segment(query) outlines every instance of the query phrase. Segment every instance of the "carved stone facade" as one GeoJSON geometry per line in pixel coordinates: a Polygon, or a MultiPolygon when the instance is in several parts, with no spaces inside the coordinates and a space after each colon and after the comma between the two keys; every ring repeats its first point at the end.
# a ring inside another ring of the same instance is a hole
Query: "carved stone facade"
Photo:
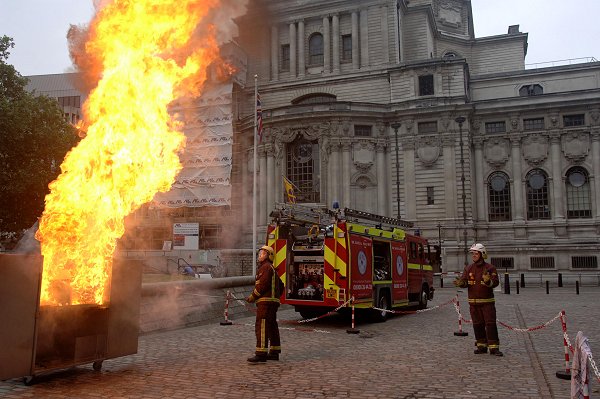
{"type": "MultiPolygon", "coordinates": [[[[261,175],[272,176],[259,189],[282,193],[281,177],[289,165],[286,148],[300,136],[319,145],[320,206],[329,206],[336,200],[343,206],[411,220],[435,245],[441,245],[445,271],[462,269],[466,247],[477,240],[487,244],[492,259],[516,270],[597,270],[600,235],[600,85],[591,77],[600,73],[599,63],[586,63],[553,68],[550,75],[544,68],[525,70],[526,34],[512,28],[509,33],[496,35],[493,41],[473,37],[471,2],[467,0],[423,0],[407,2],[371,1],[367,6],[358,0],[325,2],[286,1],[269,2],[270,28],[258,23],[259,9],[240,22],[239,46],[249,54],[248,74],[258,74],[265,128],[269,130],[268,141],[274,161],[260,163],[261,175]],[[324,48],[311,48],[311,40],[318,34],[324,48]],[[455,120],[458,116],[466,118],[460,125],[455,120]],[[437,21],[423,28],[425,20],[437,21]],[[274,171],[262,171],[271,164],[274,171]],[[258,32],[244,37],[243,32],[258,32]]],[[[240,87],[240,97],[247,100],[240,108],[239,127],[247,136],[246,146],[251,146],[253,87],[240,87]]],[[[273,194],[260,200],[260,225],[264,227],[276,199],[282,196],[273,194]]]]}

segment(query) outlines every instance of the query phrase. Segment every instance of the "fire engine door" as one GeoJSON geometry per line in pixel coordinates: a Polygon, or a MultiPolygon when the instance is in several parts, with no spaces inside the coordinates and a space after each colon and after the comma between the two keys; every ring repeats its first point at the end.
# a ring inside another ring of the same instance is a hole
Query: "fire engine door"
{"type": "MultiPolygon", "coordinates": [[[[274,248],[275,254],[274,258],[273,265],[278,275],[287,288],[288,286],[286,279],[287,275],[286,270],[287,259],[288,255],[287,244],[287,240],[283,239],[277,239],[274,244],[274,248]]],[[[281,294],[283,298],[285,293],[285,292],[281,294]]]]}
{"type": "Polygon", "coordinates": [[[393,282],[392,295],[392,303],[405,303],[408,299],[408,284],[407,280],[408,276],[407,260],[405,243],[401,242],[391,242],[392,258],[392,278],[393,282]]]}
{"type": "Polygon", "coordinates": [[[367,298],[372,301],[372,259],[373,255],[372,248],[372,242],[371,238],[350,234],[351,262],[351,271],[350,294],[357,300],[363,298],[367,298]]]}

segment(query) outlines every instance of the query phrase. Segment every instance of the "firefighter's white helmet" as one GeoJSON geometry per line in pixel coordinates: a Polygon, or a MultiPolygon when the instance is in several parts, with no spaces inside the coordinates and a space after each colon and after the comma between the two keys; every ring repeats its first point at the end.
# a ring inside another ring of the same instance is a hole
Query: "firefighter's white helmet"
{"type": "Polygon", "coordinates": [[[480,243],[476,243],[472,245],[469,251],[472,252],[477,251],[475,252],[480,252],[484,260],[485,259],[487,258],[487,251],[484,245],[480,243]]]}
{"type": "Polygon", "coordinates": [[[272,247],[265,245],[258,250],[263,250],[267,252],[269,260],[272,262],[273,262],[274,258],[274,251],[272,247]]]}

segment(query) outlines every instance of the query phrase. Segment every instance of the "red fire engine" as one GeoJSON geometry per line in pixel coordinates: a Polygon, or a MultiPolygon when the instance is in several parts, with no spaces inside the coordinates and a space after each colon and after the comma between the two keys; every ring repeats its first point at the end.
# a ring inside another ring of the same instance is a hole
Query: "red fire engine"
{"type": "Polygon", "coordinates": [[[349,307],[349,299],[353,298],[356,309],[370,309],[373,316],[379,321],[385,321],[389,312],[372,310],[374,307],[388,310],[410,306],[427,307],[428,300],[433,299],[433,272],[430,261],[430,248],[427,240],[417,234],[410,235],[403,229],[413,227],[412,223],[392,218],[346,208],[334,211],[322,208],[312,208],[295,204],[279,204],[271,214],[272,222],[267,229],[267,244],[275,249],[274,264],[286,287],[285,293],[281,299],[282,303],[291,305],[305,318],[315,317],[337,308],[344,304],[349,307]]]}

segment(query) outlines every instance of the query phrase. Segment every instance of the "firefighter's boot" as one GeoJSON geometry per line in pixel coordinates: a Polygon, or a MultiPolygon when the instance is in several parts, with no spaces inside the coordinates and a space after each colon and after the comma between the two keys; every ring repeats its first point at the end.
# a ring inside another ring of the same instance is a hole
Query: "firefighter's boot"
{"type": "Polygon", "coordinates": [[[474,354],[483,354],[487,353],[487,347],[481,346],[477,346],[477,349],[474,350],[474,354]]]}
{"type": "Polygon", "coordinates": [[[495,348],[491,349],[490,350],[490,355],[492,355],[499,356],[499,357],[503,356],[503,354],[499,349],[495,348]]]}
{"type": "Polygon", "coordinates": [[[268,353],[267,356],[267,360],[273,360],[278,361],[279,359],[279,354],[277,353],[268,353]]]}
{"type": "Polygon", "coordinates": [[[267,356],[265,355],[254,355],[254,356],[247,359],[247,360],[250,364],[254,364],[265,363],[267,360],[267,356]]]}

